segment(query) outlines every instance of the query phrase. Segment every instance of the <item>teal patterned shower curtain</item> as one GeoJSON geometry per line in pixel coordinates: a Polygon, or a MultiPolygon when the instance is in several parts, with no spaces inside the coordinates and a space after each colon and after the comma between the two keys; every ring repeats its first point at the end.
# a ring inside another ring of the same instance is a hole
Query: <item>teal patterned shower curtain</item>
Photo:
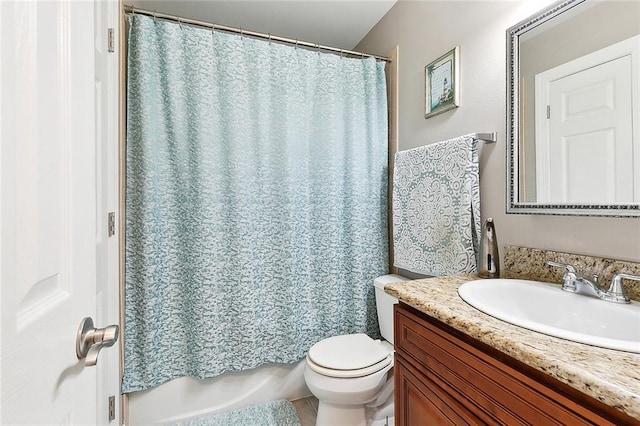
{"type": "Polygon", "coordinates": [[[126,202],[125,364],[123,392],[142,390],[181,376],[205,378],[271,363],[292,363],[301,359],[312,344],[331,335],[359,332],[378,334],[372,279],[388,271],[387,198],[387,108],[384,64],[371,59],[350,58],[133,15],[130,19],[128,60],[126,202]]]}

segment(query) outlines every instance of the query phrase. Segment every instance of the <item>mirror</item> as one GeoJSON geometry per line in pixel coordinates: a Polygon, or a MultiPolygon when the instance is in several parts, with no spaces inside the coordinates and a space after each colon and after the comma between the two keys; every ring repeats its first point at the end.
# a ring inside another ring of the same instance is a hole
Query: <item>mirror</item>
{"type": "Polygon", "coordinates": [[[507,30],[507,213],[524,213],[640,217],[640,1],[567,0],[552,5],[507,30]]]}

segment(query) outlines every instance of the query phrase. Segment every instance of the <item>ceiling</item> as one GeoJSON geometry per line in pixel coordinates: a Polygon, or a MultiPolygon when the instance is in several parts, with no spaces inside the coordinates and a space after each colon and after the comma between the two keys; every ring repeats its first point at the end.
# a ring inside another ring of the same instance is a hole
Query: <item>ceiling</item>
{"type": "Polygon", "coordinates": [[[237,0],[233,1],[205,0],[125,0],[125,4],[137,7],[178,16],[265,33],[348,50],[352,50],[394,4],[396,0],[325,0],[321,1],[299,0],[237,0]]]}

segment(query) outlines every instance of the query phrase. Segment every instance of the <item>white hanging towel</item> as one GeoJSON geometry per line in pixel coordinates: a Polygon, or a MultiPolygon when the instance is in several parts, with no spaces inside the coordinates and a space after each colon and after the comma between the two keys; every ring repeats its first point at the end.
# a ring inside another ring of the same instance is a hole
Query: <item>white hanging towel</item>
{"type": "Polygon", "coordinates": [[[480,216],[479,176],[477,142],[472,134],[409,150],[396,152],[395,159],[392,208],[393,224],[394,265],[405,270],[425,275],[436,276],[475,272],[481,227],[480,216]]]}

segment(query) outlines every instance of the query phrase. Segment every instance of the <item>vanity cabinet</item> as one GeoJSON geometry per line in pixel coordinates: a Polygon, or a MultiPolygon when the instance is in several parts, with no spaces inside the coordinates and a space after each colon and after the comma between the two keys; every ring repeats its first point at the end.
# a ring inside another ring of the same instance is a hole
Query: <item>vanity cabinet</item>
{"type": "Polygon", "coordinates": [[[395,363],[395,413],[396,425],[405,426],[451,424],[455,425],[494,424],[512,425],[521,424],[546,425],[558,424],[567,425],[593,424],[597,425],[626,424],[640,425],[639,421],[582,393],[559,381],[405,304],[396,304],[394,325],[396,354],[395,363]]]}

